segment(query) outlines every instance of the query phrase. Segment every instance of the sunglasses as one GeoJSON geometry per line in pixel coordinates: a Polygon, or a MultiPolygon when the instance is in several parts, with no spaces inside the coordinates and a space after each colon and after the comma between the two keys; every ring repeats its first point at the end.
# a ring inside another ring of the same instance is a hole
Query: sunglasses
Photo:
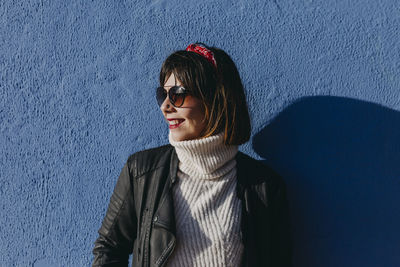
{"type": "Polygon", "coordinates": [[[183,105],[186,95],[188,95],[190,91],[181,86],[176,86],[176,85],[171,87],[169,91],[167,92],[165,88],[159,86],[156,90],[156,98],[159,106],[161,107],[162,104],[167,96],[168,95],[169,100],[174,107],[180,107],[183,105]]]}

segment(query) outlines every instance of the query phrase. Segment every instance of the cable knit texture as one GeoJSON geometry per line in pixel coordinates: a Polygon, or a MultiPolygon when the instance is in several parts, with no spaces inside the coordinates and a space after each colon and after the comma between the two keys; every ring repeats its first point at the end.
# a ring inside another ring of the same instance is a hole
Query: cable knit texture
{"type": "Polygon", "coordinates": [[[223,144],[223,134],[216,135],[201,139],[175,142],[170,133],[169,138],[170,144],[174,146],[179,159],[178,178],[173,190],[177,235],[177,244],[167,264],[168,267],[183,266],[197,266],[201,267],[214,266],[239,266],[243,250],[243,246],[240,236],[240,226],[241,204],[236,195],[236,163],[235,156],[239,147],[223,144]]]}

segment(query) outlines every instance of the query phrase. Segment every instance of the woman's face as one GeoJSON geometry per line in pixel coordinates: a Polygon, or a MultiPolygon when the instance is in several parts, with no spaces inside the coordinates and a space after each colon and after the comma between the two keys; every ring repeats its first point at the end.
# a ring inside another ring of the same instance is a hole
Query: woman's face
{"type": "MultiPolygon", "coordinates": [[[[174,107],[170,102],[168,97],[166,97],[160,108],[163,114],[169,125],[169,127],[173,140],[178,141],[182,141],[186,140],[197,139],[201,137],[200,135],[205,127],[205,122],[203,121],[204,115],[204,109],[200,99],[190,95],[186,95],[183,105],[180,107],[174,107]]],[[[174,74],[171,74],[164,85],[165,90],[168,92],[171,87],[177,85],[179,86],[182,85],[179,80],[176,80],[174,74]]]]}

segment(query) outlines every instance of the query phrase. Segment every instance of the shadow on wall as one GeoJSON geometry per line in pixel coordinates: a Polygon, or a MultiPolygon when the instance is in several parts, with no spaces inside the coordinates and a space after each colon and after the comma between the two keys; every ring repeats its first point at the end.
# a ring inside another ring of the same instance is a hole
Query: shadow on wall
{"type": "Polygon", "coordinates": [[[400,112],[388,109],[379,105],[346,98],[322,96],[324,97],[306,97],[291,105],[254,137],[253,148],[265,161],[269,165],[282,175],[286,182],[291,211],[294,246],[294,262],[296,267],[379,266],[400,266],[400,189],[400,112]]]}

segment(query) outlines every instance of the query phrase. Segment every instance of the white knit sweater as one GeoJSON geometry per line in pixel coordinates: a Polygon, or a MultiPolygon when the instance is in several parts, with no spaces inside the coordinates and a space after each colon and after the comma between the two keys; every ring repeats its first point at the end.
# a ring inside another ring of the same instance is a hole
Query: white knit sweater
{"type": "Polygon", "coordinates": [[[240,226],[241,204],[236,195],[236,163],[235,156],[238,150],[237,146],[223,145],[223,135],[221,134],[200,139],[176,142],[169,134],[169,142],[174,146],[179,159],[178,178],[173,190],[177,235],[177,244],[167,264],[168,267],[182,266],[186,267],[229,266],[239,266],[243,250],[243,246],[240,236],[240,226]]]}

